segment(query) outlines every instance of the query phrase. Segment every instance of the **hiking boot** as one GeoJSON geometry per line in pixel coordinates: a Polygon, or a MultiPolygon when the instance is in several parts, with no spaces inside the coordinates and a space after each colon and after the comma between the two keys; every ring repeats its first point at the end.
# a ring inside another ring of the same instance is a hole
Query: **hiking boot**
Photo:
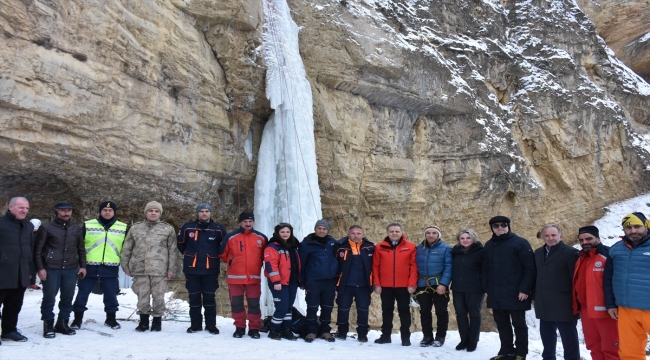
{"type": "Polygon", "coordinates": [[[434,338],[431,336],[424,336],[420,343],[421,348],[422,347],[425,347],[433,345],[434,341],[434,338]]]}
{"type": "Polygon", "coordinates": [[[104,325],[109,327],[112,329],[119,329],[122,327],[121,326],[116,320],[116,314],[114,313],[106,313],[106,319],[104,325]]]}
{"type": "Polygon", "coordinates": [[[254,339],[260,339],[260,334],[258,329],[249,329],[248,334],[248,336],[254,339]]]}
{"type": "Polygon", "coordinates": [[[242,338],[245,334],[245,328],[236,328],[235,332],[233,333],[233,337],[236,338],[242,338]]]}
{"type": "Polygon", "coordinates": [[[147,330],[149,330],[149,315],[147,314],[140,314],[140,321],[138,326],[137,326],[135,330],[139,332],[143,332],[147,330]]]}
{"type": "Polygon", "coordinates": [[[24,342],[28,340],[28,338],[23,335],[17,330],[16,330],[6,334],[2,335],[1,338],[3,340],[10,340],[18,342],[24,342]]]}
{"type": "Polygon", "coordinates": [[[270,329],[268,333],[268,337],[273,340],[281,340],[282,338],[281,334],[280,333],[280,329],[270,329]]]}
{"type": "Polygon", "coordinates": [[[79,330],[81,327],[83,320],[83,318],[84,312],[74,312],[74,318],[71,324],[70,323],[70,328],[74,330],[79,330]]]}
{"type": "Polygon", "coordinates": [[[152,323],[151,326],[151,331],[161,331],[161,317],[153,317],[152,323]]]}
{"type": "Polygon", "coordinates": [[[335,336],[335,338],[339,340],[344,341],[347,339],[347,333],[337,333],[335,336]]]}
{"type": "Polygon", "coordinates": [[[459,351],[462,350],[466,349],[467,347],[467,343],[465,342],[461,342],[454,348],[459,351]]]}
{"type": "Polygon", "coordinates": [[[363,335],[359,334],[358,337],[358,341],[362,343],[367,343],[368,341],[367,335],[363,335]]]}
{"type": "Polygon", "coordinates": [[[391,343],[391,336],[389,335],[381,335],[379,338],[374,341],[375,343],[380,344],[384,344],[391,343]]]}
{"type": "Polygon", "coordinates": [[[335,342],[335,338],[334,337],[331,333],[327,332],[321,334],[321,338],[327,341],[328,342],[335,342]]]}
{"type": "Polygon", "coordinates": [[[206,325],[205,330],[207,330],[210,334],[214,335],[218,335],[219,333],[219,329],[215,326],[217,325],[206,325]]]}
{"type": "Polygon", "coordinates": [[[445,340],[445,337],[442,337],[436,336],[435,340],[433,342],[432,346],[435,347],[440,347],[444,344],[445,340]]]}
{"type": "Polygon", "coordinates": [[[309,343],[313,342],[316,338],[316,334],[312,333],[309,333],[305,338],[305,342],[309,343]]]}
{"type": "Polygon", "coordinates": [[[402,346],[411,346],[410,338],[402,338],[402,346]]]}
{"type": "Polygon", "coordinates": [[[467,352],[472,352],[476,350],[477,346],[477,344],[475,343],[470,343],[472,344],[468,344],[466,348],[467,352]]]}
{"type": "Polygon", "coordinates": [[[297,339],[297,338],[289,328],[283,328],[281,331],[281,337],[284,339],[292,341],[296,341],[297,339]]]}
{"type": "Polygon", "coordinates": [[[53,319],[51,320],[44,320],[43,323],[43,334],[44,338],[55,338],[56,335],[54,329],[54,321],[53,319]]]}
{"type": "Polygon", "coordinates": [[[193,333],[198,332],[203,330],[203,329],[201,325],[193,325],[187,328],[187,333],[193,333]]]}
{"type": "Polygon", "coordinates": [[[68,323],[69,319],[63,319],[59,317],[54,327],[54,331],[65,335],[74,335],[76,334],[75,330],[71,329],[68,325],[68,323]]]}

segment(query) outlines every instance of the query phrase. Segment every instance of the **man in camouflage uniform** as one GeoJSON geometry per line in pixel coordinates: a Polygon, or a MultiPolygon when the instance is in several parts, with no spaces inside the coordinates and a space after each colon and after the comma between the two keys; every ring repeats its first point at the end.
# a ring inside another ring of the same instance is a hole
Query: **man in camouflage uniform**
{"type": "Polygon", "coordinates": [[[171,279],[177,256],[176,251],[176,234],[172,226],[159,220],[163,210],[160,203],[153,201],[147,204],[144,211],[146,220],[133,225],[129,231],[124,242],[120,259],[123,270],[129,276],[133,276],[132,289],[138,298],[137,312],[140,316],[140,322],[135,331],[142,332],[149,329],[149,315],[153,316],[151,331],[161,331],[161,318],[165,309],[164,295],[167,289],[167,281],[171,279]],[[153,304],[150,306],[150,297],[153,297],[153,304]]]}

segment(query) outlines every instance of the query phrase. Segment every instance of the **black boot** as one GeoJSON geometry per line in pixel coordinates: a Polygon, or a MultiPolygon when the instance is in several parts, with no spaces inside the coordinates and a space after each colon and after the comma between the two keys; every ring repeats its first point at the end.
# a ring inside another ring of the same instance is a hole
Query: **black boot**
{"type": "Polygon", "coordinates": [[[290,328],[283,328],[281,331],[281,337],[284,339],[292,341],[296,341],[297,339],[297,337],[295,336],[290,328]]]}
{"type": "Polygon", "coordinates": [[[211,334],[216,335],[220,334],[219,333],[219,329],[215,326],[217,325],[206,325],[205,329],[211,334]]]}
{"type": "Polygon", "coordinates": [[[138,326],[137,326],[135,330],[139,332],[143,332],[149,329],[149,315],[147,314],[140,314],[140,321],[138,326]]]}
{"type": "MultiPolygon", "coordinates": [[[[191,326],[187,329],[187,333],[193,333],[198,332],[203,330],[202,325],[200,324],[191,324],[191,326]]],[[[207,325],[206,328],[207,330],[207,325]]]]}
{"type": "Polygon", "coordinates": [[[236,330],[233,334],[233,337],[236,338],[242,338],[245,333],[246,328],[236,328],[236,330]]]}
{"type": "Polygon", "coordinates": [[[250,337],[254,339],[260,339],[260,335],[259,330],[255,329],[249,329],[248,333],[249,337],[250,337]]]}
{"type": "Polygon", "coordinates": [[[268,333],[268,337],[273,340],[281,340],[282,338],[282,337],[280,333],[280,329],[270,329],[270,330],[268,333]]]}
{"type": "Polygon", "coordinates": [[[83,321],[83,318],[84,312],[74,312],[74,319],[70,325],[70,328],[74,330],[76,330],[80,329],[83,321]]]}
{"type": "Polygon", "coordinates": [[[161,317],[153,317],[152,323],[151,326],[151,331],[161,331],[161,317]]]}
{"type": "Polygon", "coordinates": [[[44,338],[55,338],[54,324],[54,320],[44,320],[43,323],[43,334],[44,338]]]}
{"type": "Polygon", "coordinates": [[[390,334],[386,335],[387,334],[382,334],[379,338],[374,341],[375,343],[380,344],[384,344],[391,343],[391,338],[390,334]]]}
{"type": "Polygon", "coordinates": [[[69,319],[63,319],[59,316],[56,323],[54,327],[54,331],[65,335],[74,335],[76,334],[75,330],[71,329],[68,325],[68,323],[69,319]]]}
{"type": "Polygon", "coordinates": [[[117,323],[116,318],[116,314],[114,313],[106,313],[106,319],[104,325],[109,327],[112,329],[120,329],[121,327],[119,323],[117,323]]]}

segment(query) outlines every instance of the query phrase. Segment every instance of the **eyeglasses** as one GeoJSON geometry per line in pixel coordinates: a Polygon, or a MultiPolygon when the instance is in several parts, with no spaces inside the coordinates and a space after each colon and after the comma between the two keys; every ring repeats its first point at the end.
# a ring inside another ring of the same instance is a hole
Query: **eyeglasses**
{"type": "Polygon", "coordinates": [[[492,228],[494,229],[498,229],[499,227],[503,228],[507,228],[508,226],[508,224],[506,223],[494,223],[496,224],[492,224],[492,228]]]}

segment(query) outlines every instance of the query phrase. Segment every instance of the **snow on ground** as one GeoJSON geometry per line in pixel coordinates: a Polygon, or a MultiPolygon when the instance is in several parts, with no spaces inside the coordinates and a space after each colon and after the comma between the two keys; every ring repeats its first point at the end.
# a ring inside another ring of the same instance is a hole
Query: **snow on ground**
{"type": "MultiPolygon", "coordinates": [[[[499,347],[498,334],[494,332],[482,333],[478,348],[474,353],[460,352],[454,349],[459,340],[458,331],[449,331],[445,345],[440,348],[422,348],[417,346],[423,335],[420,331],[411,335],[412,347],[401,347],[399,335],[393,334],[393,344],[379,345],[372,343],[379,335],[379,331],[370,331],[368,344],[360,344],[354,339],[329,343],[319,339],[310,345],[301,340],[295,342],[270,340],[264,333],[259,341],[248,338],[234,339],[231,335],[234,330],[231,319],[219,317],[217,322],[221,335],[211,335],[205,332],[191,334],[185,333],[190,321],[187,315],[187,303],[179,300],[168,301],[168,307],[172,309],[173,315],[163,323],[161,333],[139,333],[134,331],[137,317],[134,313],[137,298],[130,290],[124,289],[125,294],[119,296],[120,310],[117,315],[123,329],[113,330],[103,325],[105,319],[101,295],[91,294],[82,330],[77,331],[77,335],[71,336],[58,335],[55,339],[42,338],[42,324],[40,316],[41,291],[28,290],[19,321],[19,328],[30,340],[24,343],[4,341],[0,347],[0,360],[29,359],[45,360],[66,358],[103,359],[200,359],[211,358],[232,359],[334,359],[397,359],[451,359],[459,356],[465,359],[486,359],[497,354],[499,347]]],[[[606,215],[594,223],[600,230],[602,241],[609,245],[613,244],[622,233],[620,222],[623,216],[634,211],[650,214],[650,194],[646,194],[608,206],[606,215]]],[[[541,359],[542,344],[539,338],[538,325],[532,310],[526,315],[529,328],[529,359],[541,359]]],[[[585,360],[591,357],[582,343],[581,355],[585,360]]],[[[557,353],[558,359],[562,359],[562,344],[558,342],[557,353]]]]}

